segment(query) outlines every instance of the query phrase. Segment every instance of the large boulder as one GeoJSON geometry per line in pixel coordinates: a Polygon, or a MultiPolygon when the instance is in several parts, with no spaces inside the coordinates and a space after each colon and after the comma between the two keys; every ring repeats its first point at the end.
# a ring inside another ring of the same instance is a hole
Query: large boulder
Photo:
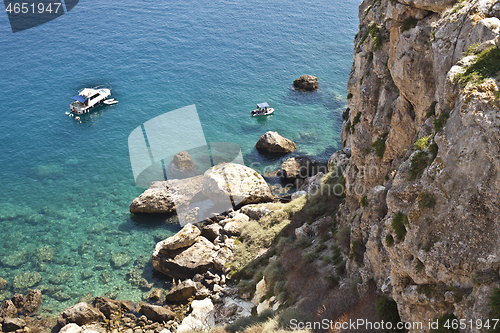
{"type": "Polygon", "coordinates": [[[141,305],[141,311],[148,319],[153,321],[156,322],[167,322],[175,317],[175,314],[169,309],[165,307],[154,305],[144,303],[144,304],[141,305]]]}
{"type": "Polygon", "coordinates": [[[306,155],[301,157],[295,157],[288,159],[282,163],[281,167],[282,177],[289,179],[304,179],[308,177],[312,176],[313,170],[313,163],[306,155]]]}
{"type": "Polygon", "coordinates": [[[32,290],[30,291],[29,291],[25,298],[24,303],[24,308],[27,313],[35,313],[38,308],[42,300],[42,292],[39,290],[32,290]]]}
{"type": "Polygon", "coordinates": [[[167,167],[167,175],[168,179],[176,178],[180,179],[188,177],[193,177],[198,173],[197,168],[190,154],[186,151],[184,151],[174,155],[173,159],[167,167]]]}
{"type": "Polygon", "coordinates": [[[172,302],[179,302],[188,300],[191,297],[196,293],[197,289],[195,283],[190,279],[188,279],[176,285],[168,292],[166,296],[166,300],[172,302]]]}
{"type": "Polygon", "coordinates": [[[208,197],[213,202],[217,204],[223,204],[228,203],[231,198],[236,206],[254,203],[267,202],[272,201],[274,197],[268,185],[265,181],[262,176],[252,169],[243,165],[228,163],[221,163],[206,171],[203,177],[203,184],[202,193],[208,197]]]}
{"type": "Polygon", "coordinates": [[[184,248],[190,246],[195,242],[197,237],[201,234],[201,231],[195,226],[191,224],[186,224],[179,232],[172,236],[162,241],[162,245],[161,246],[163,250],[176,250],[180,248],[184,248]]]}
{"type": "Polygon", "coordinates": [[[149,188],[137,198],[133,200],[132,204],[130,206],[130,213],[172,213],[176,211],[184,210],[188,206],[190,202],[200,191],[203,180],[203,176],[199,176],[183,179],[174,179],[167,181],[161,181],[153,182],[149,188]]]}
{"type": "Polygon", "coordinates": [[[94,304],[96,308],[100,311],[109,319],[111,314],[123,311],[127,312],[132,308],[124,301],[118,301],[103,297],[96,297],[94,300],[94,304]]]}
{"type": "Polygon", "coordinates": [[[10,300],[6,300],[2,305],[0,309],[0,316],[6,318],[10,317],[14,317],[17,315],[18,311],[16,307],[12,301],[10,300]]]}
{"type": "Polygon", "coordinates": [[[13,285],[14,289],[19,290],[23,290],[36,285],[42,279],[41,275],[37,272],[34,272],[26,271],[14,277],[13,285]]]}
{"type": "Polygon", "coordinates": [[[318,88],[319,86],[317,77],[310,75],[302,75],[293,82],[294,87],[297,89],[307,91],[312,91],[318,88]]]}
{"type": "Polygon", "coordinates": [[[193,244],[188,248],[182,248],[174,250],[170,250],[164,247],[164,242],[158,242],[152,256],[152,264],[154,269],[166,275],[174,278],[185,279],[191,278],[198,273],[203,273],[214,266],[214,259],[217,255],[214,245],[203,236],[198,236],[193,244]]]}
{"type": "Polygon", "coordinates": [[[95,322],[105,322],[105,317],[102,312],[86,303],[82,302],[75,305],[65,309],[58,317],[57,320],[58,325],[62,328],[69,323],[75,323],[81,326],[95,322]]]}
{"type": "Polygon", "coordinates": [[[256,149],[262,150],[273,153],[290,153],[296,150],[296,144],[292,141],[288,139],[283,137],[276,132],[270,131],[261,136],[256,145],[256,149]]]}
{"type": "Polygon", "coordinates": [[[203,300],[197,300],[193,301],[191,305],[192,311],[190,315],[184,318],[181,324],[177,329],[177,333],[184,333],[200,331],[208,331],[215,326],[214,313],[215,313],[214,306],[210,298],[207,298],[203,300]]]}
{"type": "Polygon", "coordinates": [[[239,235],[243,226],[243,224],[249,221],[249,217],[246,215],[241,213],[237,213],[234,217],[227,219],[224,220],[219,223],[224,224],[224,230],[227,234],[232,235],[239,235]]]}

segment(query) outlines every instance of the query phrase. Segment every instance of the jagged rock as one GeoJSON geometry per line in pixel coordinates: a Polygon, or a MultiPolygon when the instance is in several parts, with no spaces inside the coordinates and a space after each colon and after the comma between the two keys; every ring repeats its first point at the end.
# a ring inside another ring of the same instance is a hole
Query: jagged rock
{"type": "Polygon", "coordinates": [[[206,171],[203,177],[203,187],[202,192],[212,201],[217,204],[229,204],[230,197],[235,205],[244,205],[253,203],[268,202],[274,199],[269,187],[261,175],[254,170],[243,165],[228,163],[221,163],[206,171]]]}
{"type": "Polygon", "coordinates": [[[305,223],[300,227],[296,228],[294,231],[296,238],[298,239],[305,236],[308,236],[309,226],[307,223],[305,223]]]}
{"type": "Polygon", "coordinates": [[[212,224],[204,226],[200,234],[212,242],[218,237],[219,237],[220,233],[223,228],[219,224],[215,223],[212,224]]]}
{"type": "Polygon", "coordinates": [[[156,288],[149,294],[148,299],[153,302],[161,302],[162,300],[163,290],[158,288],[156,288]]]}
{"type": "Polygon", "coordinates": [[[58,332],[61,333],[82,333],[83,331],[82,327],[74,323],[70,323],[66,325],[58,332]]]}
{"type": "Polygon", "coordinates": [[[17,309],[23,308],[24,298],[23,294],[15,293],[11,300],[16,307],[17,309]]]}
{"type": "Polygon", "coordinates": [[[4,332],[11,332],[23,329],[26,325],[26,323],[23,319],[19,318],[5,318],[2,325],[2,328],[4,332]]]}
{"type": "Polygon", "coordinates": [[[127,253],[121,252],[117,252],[119,253],[114,253],[111,258],[111,263],[114,267],[119,268],[127,265],[131,262],[133,258],[129,255],[127,253]]]}
{"type": "Polygon", "coordinates": [[[283,153],[285,154],[290,153],[296,150],[296,144],[292,141],[283,137],[276,132],[270,131],[261,136],[256,145],[257,149],[266,151],[272,153],[283,153]]]}
{"type": "Polygon", "coordinates": [[[320,172],[319,171],[316,175],[309,177],[305,179],[303,184],[300,188],[300,190],[305,191],[308,193],[312,193],[319,192],[319,190],[323,182],[324,173],[320,172]]]}
{"type": "Polygon", "coordinates": [[[217,254],[212,243],[202,236],[198,236],[193,245],[186,249],[169,250],[164,248],[162,241],[157,244],[153,253],[152,260],[153,268],[158,271],[164,274],[175,278],[186,279],[190,278],[196,274],[205,272],[214,265],[214,258],[217,254]]]}
{"type": "Polygon", "coordinates": [[[75,305],[65,309],[58,317],[57,320],[58,325],[62,328],[69,323],[75,323],[81,326],[95,322],[105,322],[105,317],[103,313],[86,303],[81,302],[75,305]]]}
{"type": "Polygon", "coordinates": [[[167,167],[167,179],[177,178],[181,179],[183,178],[192,177],[197,174],[197,168],[192,158],[188,152],[184,151],[174,155],[173,159],[167,167]]]}
{"type": "Polygon", "coordinates": [[[299,191],[294,192],[291,197],[292,200],[294,200],[298,198],[307,194],[307,192],[303,190],[299,190],[299,191]]]}
{"type": "Polygon", "coordinates": [[[299,178],[304,179],[313,175],[313,163],[308,157],[305,156],[301,157],[295,157],[288,159],[282,163],[281,168],[282,173],[284,177],[290,179],[294,179],[299,178]]]}
{"type": "Polygon", "coordinates": [[[96,297],[94,300],[94,304],[96,308],[106,316],[106,318],[110,318],[110,315],[114,313],[119,312],[122,308],[126,311],[130,310],[130,308],[124,302],[113,300],[109,298],[101,297],[96,297]]]}
{"type": "Polygon", "coordinates": [[[2,305],[0,313],[1,317],[7,318],[14,317],[17,315],[18,311],[16,307],[12,301],[10,300],[6,300],[2,305]]]}
{"type": "Polygon", "coordinates": [[[191,303],[191,308],[193,309],[190,315],[183,319],[182,323],[177,327],[177,333],[186,333],[196,331],[208,331],[215,326],[214,313],[214,306],[212,302],[208,297],[204,300],[196,300],[191,303]]]}
{"type": "Polygon", "coordinates": [[[186,224],[179,232],[163,241],[158,243],[157,246],[161,243],[162,250],[168,250],[170,251],[191,246],[195,242],[197,238],[201,233],[201,232],[197,226],[190,224],[186,224]]]}
{"type": "Polygon", "coordinates": [[[168,292],[166,296],[166,300],[172,302],[181,302],[186,300],[194,295],[197,289],[194,282],[192,280],[188,279],[172,287],[170,291],[168,292]]]}
{"type": "Polygon", "coordinates": [[[328,171],[334,170],[337,168],[345,168],[349,162],[349,158],[347,154],[343,151],[338,151],[334,153],[333,153],[331,157],[329,158],[328,163],[328,171]]]}
{"type": "Polygon", "coordinates": [[[246,215],[250,218],[254,220],[259,220],[264,216],[272,213],[272,210],[266,208],[265,204],[257,205],[255,205],[251,204],[253,205],[248,205],[241,207],[240,212],[246,215]]]}
{"type": "Polygon", "coordinates": [[[26,271],[14,277],[13,285],[14,289],[19,290],[24,290],[31,287],[35,286],[41,279],[41,275],[37,272],[32,272],[26,271]]]}
{"type": "Polygon", "coordinates": [[[310,75],[302,75],[293,82],[294,87],[297,89],[307,91],[311,91],[316,90],[319,86],[317,77],[310,75]]]}
{"type": "Polygon", "coordinates": [[[455,4],[455,0],[438,0],[440,1],[432,0],[401,0],[400,3],[408,5],[414,7],[435,12],[437,13],[441,13],[452,5],[455,4]]]}
{"type": "Polygon", "coordinates": [[[167,322],[175,317],[175,314],[169,309],[165,307],[147,304],[143,303],[142,305],[141,303],[141,311],[148,319],[153,321],[154,322],[167,322]]]}
{"type": "Polygon", "coordinates": [[[249,217],[246,215],[241,213],[237,213],[234,217],[224,220],[219,223],[224,224],[224,231],[230,235],[239,235],[241,231],[243,224],[249,221],[249,217]]]}
{"type": "Polygon", "coordinates": [[[0,277],[0,290],[3,290],[7,288],[8,286],[8,281],[0,277]]]}
{"type": "Polygon", "coordinates": [[[174,179],[167,181],[161,181],[153,182],[149,188],[137,198],[133,200],[132,204],[130,206],[130,213],[171,213],[176,211],[181,212],[186,208],[191,200],[200,192],[203,180],[203,175],[199,176],[182,179],[174,179]]]}
{"type": "Polygon", "coordinates": [[[28,313],[32,313],[36,312],[42,300],[42,292],[39,290],[34,289],[36,290],[30,290],[26,296],[24,300],[24,310],[28,313]]]}

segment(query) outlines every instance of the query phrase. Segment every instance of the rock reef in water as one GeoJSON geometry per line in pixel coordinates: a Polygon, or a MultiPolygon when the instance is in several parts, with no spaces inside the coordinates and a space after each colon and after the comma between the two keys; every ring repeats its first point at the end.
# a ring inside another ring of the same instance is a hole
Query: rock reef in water
{"type": "Polygon", "coordinates": [[[256,148],[260,150],[272,153],[280,153],[285,154],[290,153],[296,150],[296,144],[292,141],[288,139],[283,137],[276,132],[269,131],[262,135],[256,144],[256,148]]]}
{"type": "Polygon", "coordinates": [[[297,89],[305,91],[311,91],[316,90],[319,86],[317,77],[310,75],[302,75],[293,82],[294,87],[297,89]]]}

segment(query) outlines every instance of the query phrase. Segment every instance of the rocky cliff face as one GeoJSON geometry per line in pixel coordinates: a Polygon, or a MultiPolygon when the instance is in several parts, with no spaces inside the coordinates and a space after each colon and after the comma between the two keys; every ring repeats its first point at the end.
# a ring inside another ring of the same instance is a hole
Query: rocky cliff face
{"type": "Polygon", "coordinates": [[[500,3],[492,0],[461,1],[447,0],[364,0],[359,9],[360,26],[355,41],[353,65],[348,84],[348,108],[344,114],[341,142],[353,152],[346,170],[346,199],[339,212],[342,224],[351,226],[351,239],[360,241],[366,249],[362,264],[348,261],[349,274],[361,274],[364,283],[374,278],[378,288],[396,300],[402,321],[425,322],[447,313],[466,320],[486,319],[488,315],[488,296],[499,286],[500,246],[500,115],[499,73],[500,53],[497,47],[500,24],[500,3]]]}

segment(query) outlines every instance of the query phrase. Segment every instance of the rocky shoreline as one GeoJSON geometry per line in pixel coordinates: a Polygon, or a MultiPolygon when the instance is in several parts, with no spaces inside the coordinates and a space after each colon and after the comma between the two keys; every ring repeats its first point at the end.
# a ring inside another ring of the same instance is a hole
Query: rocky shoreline
{"type": "MultiPolygon", "coordinates": [[[[262,282],[257,287],[256,296],[251,299],[253,293],[242,293],[231,282],[231,266],[243,225],[251,220],[257,220],[273,212],[258,204],[275,201],[284,200],[274,194],[262,176],[252,169],[244,166],[230,163],[222,163],[197,176],[190,173],[187,178],[171,182],[155,182],[130,205],[130,212],[138,214],[165,213],[179,212],[184,218],[183,228],[176,234],[157,243],[151,258],[152,268],[165,276],[165,288],[158,288],[151,291],[147,300],[136,303],[129,301],[120,301],[107,297],[84,297],[76,304],[62,311],[57,318],[46,318],[35,314],[42,299],[42,291],[33,289],[24,297],[20,293],[4,302],[0,310],[0,332],[40,332],[59,330],[63,332],[125,332],[130,333],[149,332],[186,332],[196,330],[207,330],[216,326],[227,325],[242,317],[251,316],[258,308],[258,314],[267,309],[275,309],[277,304],[272,305],[268,300],[261,302],[262,282]],[[213,213],[209,216],[198,216],[199,208],[195,204],[208,200],[218,204],[226,197],[230,197],[232,208],[220,213],[213,213]]],[[[282,178],[284,183],[293,185],[297,191],[294,198],[314,190],[318,187],[324,174],[328,172],[328,164],[315,162],[304,156],[288,158],[272,176],[282,178]]],[[[260,151],[284,154],[292,152],[296,147],[293,142],[280,136],[277,132],[267,132],[258,143],[260,151]]],[[[193,169],[192,159],[187,152],[182,152],[170,163],[182,175],[186,168],[193,169]]],[[[129,273],[128,278],[137,280],[137,286],[151,288],[151,284],[142,278],[139,266],[137,274],[129,273]]],[[[337,152],[336,162],[345,153],[337,152]]]]}

